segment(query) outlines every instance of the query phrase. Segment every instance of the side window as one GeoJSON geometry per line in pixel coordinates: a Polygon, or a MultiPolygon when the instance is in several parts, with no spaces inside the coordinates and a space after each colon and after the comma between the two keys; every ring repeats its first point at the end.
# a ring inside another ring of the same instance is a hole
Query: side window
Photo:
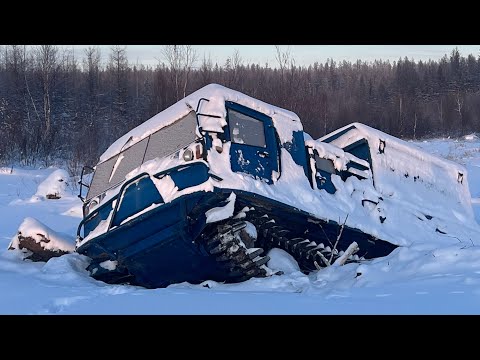
{"type": "Polygon", "coordinates": [[[100,222],[107,219],[109,215],[112,210],[112,201],[110,201],[105,205],[104,205],[84,224],[84,232],[83,237],[85,237],[100,224],[100,222]]]}
{"type": "Polygon", "coordinates": [[[316,171],[315,178],[318,189],[323,189],[332,194],[336,193],[336,189],[333,183],[331,177],[332,174],[336,174],[336,170],[334,164],[332,160],[328,159],[321,158],[315,150],[315,165],[316,171]]]}
{"type": "Polygon", "coordinates": [[[233,143],[255,146],[265,148],[266,144],[264,128],[263,122],[234,110],[228,108],[228,115],[230,131],[230,138],[233,143]]]}
{"type": "Polygon", "coordinates": [[[148,207],[153,204],[163,203],[163,199],[157,189],[148,175],[145,175],[127,186],[119,198],[120,203],[117,209],[117,212],[112,222],[112,226],[119,226],[123,221],[148,207]]]}
{"type": "Polygon", "coordinates": [[[336,173],[334,165],[332,160],[328,159],[320,158],[318,154],[316,152],[315,154],[315,164],[317,171],[322,171],[326,172],[330,174],[334,174],[336,173]]]}

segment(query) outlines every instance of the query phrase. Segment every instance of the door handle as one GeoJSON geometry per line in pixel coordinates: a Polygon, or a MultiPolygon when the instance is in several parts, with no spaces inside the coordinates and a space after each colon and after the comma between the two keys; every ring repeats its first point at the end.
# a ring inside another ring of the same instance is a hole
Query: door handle
{"type": "Polygon", "coordinates": [[[258,155],[263,158],[268,157],[269,157],[269,153],[266,151],[257,151],[257,155],[258,155]]]}

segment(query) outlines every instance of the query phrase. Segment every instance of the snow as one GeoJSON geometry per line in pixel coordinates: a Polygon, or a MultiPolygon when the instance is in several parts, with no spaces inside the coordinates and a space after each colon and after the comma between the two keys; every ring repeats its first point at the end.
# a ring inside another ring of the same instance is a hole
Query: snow
{"type": "Polygon", "coordinates": [[[108,181],[110,182],[116,172],[117,169],[121,162],[124,158],[124,156],[122,153],[117,159],[114,165],[110,176],[108,181]]]}
{"type": "Polygon", "coordinates": [[[88,235],[78,242],[77,246],[79,247],[80,246],[84,243],[95,237],[104,233],[108,230],[113,212],[113,210],[111,210],[109,214],[105,220],[101,220],[95,229],[88,233],[88,235]]]}
{"type": "MultiPolygon", "coordinates": [[[[60,234],[51,229],[32,217],[27,217],[20,225],[17,232],[24,237],[31,237],[45,249],[55,251],[59,250],[69,252],[74,251],[75,245],[75,238],[66,234],[60,234]],[[49,240],[48,242],[41,241],[45,238],[49,240]]],[[[15,249],[19,249],[19,240],[16,234],[12,240],[9,246],[15,249]]]]}
{"type": "Polygon", "coordinates": [[[118,262],[117,261],[107,260],[102,262],[99,265],[103,268],[111,271],[116,269],[118,262]]]}
{"type": "MultiPolygon", "coordinates": [[[[126,285],[109,285],[91,278],[86,270],[90,259],[74,252],[43,263],[24,262],[19,252],[6,250],[18,231],[36,237],[42,233],[54,240],[47,246],[63,246],[73,250],[76,231],[82,217],[82,205],[65,170],[56,168],[38,169],[11,167],[0,168],[0,270],[1,312],[8,314],[394,314],[471,314],[480,313],[480,169],[480,141],[474,133],[459,139],[435,139],[418,142],[405,142],[361,124],[355,124],[356,129],[341,136],[329,144],[304,136],[307,144],[332,161],[336,170],[347,170],[349,160],[368,166],[366,162],[338,148],[366,137],[374,150],[382,146],[381,151],[372,151],[372,178],[349,177],[345,182],[336,174],[331,177],[337,190],[334,195],[322,190],[313,191],[301,167],[294,162],[288,151],[282,148],[280,153],[282,169],[271,186],[242,173],[232,173],[230,165],[230,144],[216,139],[207,154],[211,173],[220,175],[222,182],[211,178],[201,184],[180,191],[169,175],[152,180],[166,203],[186,194],[198,191],[213,191],[214,187],[249,191],[293,206],[326,220],[331,219],[362,230],[400,246],[386,257],[362,262],[331,266],[306,275],[300,271],[294,259],[282,250],[271,249],[269,267],[284,274],[252,279],[238,284],[225,284],[209,281],[196,285],[183,283],[152,290],[126,285]],[[48,194],[59,194],[59,200],[46,200],[48,194]]],[[[220,117],[199,117],[200,126],[205,130],[220,131],[225,124],[225,100],[234,101],[271,116],[283,144],[292,140],[292,132],[302,130],[302,125],[294,113],[262,102],[235,91],[213,84],[201,89],[127,133],[110,146],[99,160],[104,161],[144,139],[154,132],[177,121],[197,107],[200,98],[205,97],[211,100],[201,102],[199,112],[220,117]]],[[[154,174],[184,163],[181,150],[167,157],[148,161],[124,176],[128,180],[144,172],[154,174]]],[[[226,205],[209,210],[206,214],[207,222],[220,221],[233,215],[236,195],[232,192],[226,205]]],[[[107,231],[111,214],[80,243],[107,231]]],[[[111,199],[119,190],[119,185],[106,192],[103,202],[111,199]]],[[[106,269],[115,269],[117,262],[108,260],[99,265],[106,269]]],[[[115,164],[110,180],[123,158],[123,153],[115,164]]],[[[247,224],[246,232],[256,236],[256,230],[247,224]]],[[[246,208],[236,216],[240,218],[250,209],[246,208]]],[[[161,205],[153,204],[143,212],[161,205]]],[[[239,161],[247,161],[239,155],[239,161]]],[[[190,164],[204,160],[192,160],[190,164]]]]}
{"type": "Polygon", "coordinates": [[[297,262],[292,256],[282,249],[274,248],[269,251],[268,255],[271,259],[267,262],[267,266],[274,271],[281,271],[285,274],[291,274],[297,272],[301,272],[297,262]]]}
{"type": "Polygon", "coordinates": [[[474,134],[465,135],[464,138],[465,140],[470,141],[474,141],[478,139],[478,136],[477,135],[473,133],[474,134]]]}
{"type": "Polygon", "coordinates": [[[206,217],[206,223],[211,223],[220,221],[228,218],[232,216],[233,216],[236,196],[234,192],[232,192],[228,198],[228,202],[225,206],[221,207],[216,207],[209,210],[205,213],[206,217]]]}
{"type": "MultiPolygon", "coordinates": [[[[362,124],[354,123],[355,129],[345,133],[329,143],[341,147],[355,142],[363,138],[367,139],[371,147],[372,171],[374,175],[375,189],[369,189],[358,183],[353,186],[354,192],[367,191],[375,197],[384,199],[377,207],[378,212],[387,218],[383,226],[379,228],[355,216],[355,209],[351,207],[348,225],[365,230],[375,228],[373,235],[404,246],[420,242],[448,243],[450,236],[451,244],[455,241],[478,241],[478,227],[471,204],[467,169],[460,164],[421,150],[419,146],[401,140],[362,124]],[[383,152],[378,151],[381,139],[385,145],[383,152]],[[463,175],[463,182],[458,182],[459,174],[463,175]],[[442,234],[435,231],[437,229],[449,234],[442,234]],[[430,216],[434,216],[432,220],[427,220],[430,216]],[[433,233],[427,229],[433,229],[433,233]]],[[[350,195],[355,196],[347,181],[339,196],[346,201],[350,195]]],[[[331,134],[336,134],[351,126],[347,125],[331,134]]],[[[338,180],[336,186],[343,186],[338,180]]],[[[332,135],[326,135],[322,140],[332,135]]]]}
{"type": "MultiPolygon", "coordinates": [[[[257,239],[258,234],[257,233],[256,227],[250,222],[245,220],[246,226],[244,229],[244,230],[247,234],[249,236],[254,239],[257,239]]],[[[244,212],[240,212],[239,214],[244,214],[244,212]]]]}
{"type": "MultiPolygon", "coordinates": [[[[361,264],[351,263],[341,266],[334,266],[306,275],[296,270],[295,263],[279,249],[270,251],[270,265],[286,273],[265,278],[256,278],[237,284],[223,284],[210,281],[196,285],[185,283],[172,285],[163,289],[148,289],[126,285],[109,285],[91,278],[85,269],[90,262],[87,257],[74,253],[36,263],[23,261],[17,252],[5,250],[26,217],[32,217],[56,231],[74,237],[81,218],[66,215],[69,209],[81,209],[81,201],[70,192],[68,197],[53,201],[27,202],[36,193],[38,185],[57,169],[34,169],[13,167],[13,172],[0,170],[0,213],[2,220],[0,235],[0,313],[5,314],[480,314],[480,247],[472,243],[436,244],[431,242],[398,248],[386,257],[365,262],[361,264]]],[[[469,185],[476,222],[480,220],[480,140],[468,140],[434,139],[414,144],[433,154],[459,162],[469,170],[469,185]]]]}
{"type": "Polygon", "coordinates": [[[38,200],[42,200],[47,199],[47,195],[53,195],[57,197],[69,196],[70,194],[67,190],[71,183],[70,177],[66,171],[62,169],[57,169],[51,173],[48,177],[39,184],[36,192],[32,198],[32,201],[38,200]]]}

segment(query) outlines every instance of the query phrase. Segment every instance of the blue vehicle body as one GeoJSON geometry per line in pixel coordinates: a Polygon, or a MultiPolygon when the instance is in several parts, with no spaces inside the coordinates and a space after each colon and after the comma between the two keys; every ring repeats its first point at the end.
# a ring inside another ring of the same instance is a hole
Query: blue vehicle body
{"type": "MultiPolygon", "coordinates": [[[[208,251],[205,242],[201,241],[202,235],[210,236],[215,231],[216,223],[208,224],[205,213],[211,208],[225,205],[231,193],[236,192],[235,213],[246,207],[253,207],[254,211],[249,211],[244,219],[256,225],[259,218],[265,214],[269,214],[268,219],[280,224],[288,223],[291,238],[300,238],[309,232],[309,239],[319,244],[337,238],[339,225],[334,221],[322,221],[303,211],[253,193],[229,189],[215,188],[213,192],[197,192],[177,198],[171,202],[144,213],[124,224],[120,225],[127,215],[116,207],[109,231],[84,244],[76,251],[91,257],[93,262],[90,268],[94,277],[109,282],[128,282],[152,288],[168,286],[170,284],[186,281],[194,283],[209,279],[217,281],[235,280],[238,275],[230,276],[208,251]],[[114,272],[100,268],[98,264],[108,260],[117,261],[121,264],[114,272]],[[323,230],[319,231],[319,222],[323,230]]],[[[337,247],[346,249],[353,240],[358,243],[361,250],[358,255],[367,259],[384,255],[395,249],[394,245],[347,226],[343,230],[343,235],[337,247]]],[[[129,199],[128,210],[132,213],[139,212],[149,205],[144,202],[146,184],[149,179],[148,174],[143,174],[139,177],[146,182],[135,187],[136,197],[129,199]]],[[[191,170],[201,177],[205,175],[206,165],[196,165],[191,170]]],[[[92,219],[88,216],[81,225],[87,230],[92,219]]],[[[148,203],[158,200],[158,193],[148,198],[148,203]]],[[[106,203],[104,207],[111,208],[111,203],[106,203]]],[[[264,243],[269,239],[260,239],[264,243]]],[[[99,214],[104,209],[98,209],[99,214]]],[[[94,212],[93,219],[97,216],[94,212]]]]}
{"type": "MultiPolygon", "coordinates": [[[[282,151],[286,151],[301,172],[300,176],[308,181],[312,192],[324,191],[334,195],[336,188],[331,175],[337,175],[344,180],[357,174],[335,168],[328,159],[319,159],[317,150],[306,147],[304,132],[300,129],[292,131],[288,141],[281,140],[271,115],[230,100],[224,102],[226,123],[219,132],[202,127],[201,117],[215,118],[219,115],[201,113],[200,108],[201,98],[195,112],[197,133],[202,134],[193,143],[177,151],[175,159],[187,159],[183,164],[162,168],[157,172],[142,172],[141,167],[147,160],[148,147],[154,135],[146,139],[146,150],[134,152],[138,159],[137,174],[111,186],[107,180],[113,179],[118,161],[108,168],[110,173],[103,174],[104,187],[85,198],[84,217],[78,228],[77,252],[89,256],[92,260],[88,269],[93,277],[111,283],[128,283],[154,288],[184,281],[198,283],[207,280],[240,282],[253,276],[268,276],[267,251],[276,246],[294,255],[303,271],[308,272],[330,264],[354,243],[358,245],[357,258],[371,258],[386,255],[394,249],[395,245],[333,219],[323,218],[300,208],[246,188],[224,185],[223,175],[212,171],[214,164],[211,155],[221,143],[228,151],[232,173],[241,174],[265,187],[272,186],[283,176],[282,151]],[[163,189],[158,183],[166,178],[180,195],[166,200],[161,193],[163,189]],[[214,209],[227,209],[232,213],[214,222],[209,216],[214,209]],[[245,229],[253,224],[257,234],[249,237],[245,229]],[[109,191],[115,195],[104,196],[109,191]]],[[[351,167],[368,172],[368,166],[363,162],[350,161],[351,167]]],[[[292,194],[296,191],[292,183],[292,194]]]]}

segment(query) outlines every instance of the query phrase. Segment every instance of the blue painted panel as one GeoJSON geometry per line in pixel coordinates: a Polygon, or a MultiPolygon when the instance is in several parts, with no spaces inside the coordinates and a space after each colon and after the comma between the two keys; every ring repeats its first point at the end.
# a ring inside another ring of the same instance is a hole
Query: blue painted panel
{"type": "MultiPolygon", "coordinates": [[[[205,211],[216,205],[223,199],[228,197],[229,193],[222,193],[219,197],[216,193],[202,191],[184,196],[143,214],[120,226],[87,242],[76,250],[80,253],[87,255],[93,259],[93,263],[97,264],[108,259],[118,260],[119,266],[128,268],[129,273],[134,274],[136,283],[146,287],[159,287],[166,286],[172,283],[184,281],[197,282],[209,279],[221,281],[225,276],[224,272],[219,270],[217,264],[213,258],[207,255],[197,243],[193,241],[205,227],[205,211]]],[[[101,272],[97,277],[102,279],[101,272]]]]}
{"type": "Polygon", "coordinates": [[[315,177],[318,190],[319,189],[323,189],[327,191],[328,193],[333,194],[337,191],[331,179],[332,174],[322,170],[321,170],[316,169],[318,174],[319,172],[320,176],[316,175],[315,177]]]}
{"type": "Polygon", "coordinates": [[[179,191],[191,187],[196,186],[201,184],[209,179],[209,175],[208,173],[209,169],[204,163],[197,162],[190,165],[178,167],[168,173],[171,177],[177,187],[179,191]]]}
{"type": "Polygon", "coordinates": [[[323,139],[322,141],[328,143],[329,143],[337,139],[351,130],[357,128],[353,125],[351,125],[343,130],[330,136],[323,139]]]}
{"type": "Polygon", "coordinates": [[[304,171],[306,177],[309,178],[309,173],[308,156],[305,145],[304,138],[304,131],[295,131],[292,135],[292,142],[286,142],[283,146],[290,154],[295,163],[303,167],[304,171]]]}
{"type": "MultiPolygon", "coordinates": [[[[125,268],[133,277],[134,283],[146,287],[162,287],[173,283],[185,281],[196,283],[209,279],[217,281],[225,281],[228,275],[219,267],[212,257],[207,255],[197,241],[199,233],[208,233],[215,224],[206,224],[204,215],[206,211],[221,204],[231,193],[232,189],[221,189],[215,188],[213,192],[198,192],[186,195],[143,214],[138,217],[87,242],[76,250],[90,257],[94,266],[107,259],[118,260],[121,277],[125,268]]],[[[247,206],[252,207],[245,220],[254,223],[256,219],[266,214],[280,224],[287,224],[292,237],[303,237],[307,229],[311,241],[327,244],[337,238],[340,223],[312,218],[312,215],[282,203],[254,193],[234,190],[237,196],[235,204],[237,210],[247,206]]],[[[374,238],[358,230],[345,226],[339,244],[339,249],[345,249],[352,241],[356,241],[360,247],[359,256],[384,256],[393,250],[396,246],[374,238]]],[[[100,272],[95,277],[106,279],[100,272]]]]}
{"type": "Polygon", "coordinates": [[[363,165],[358,163],[358,162],[353,161],[349,161],[347,164],[347,168],[354,168],[362,171],[369,170],[369,167],[363,165]]]}
{"type": "Polygon", "coordinates": [[[145,176],[130,184],[125,187],[119,201],[121,201],[117,209],[117,211],[112,222],[112,226],[116,226],[120,225],[122,221],[153,204],[158,204],[164,201],[149,176],[145,174],[145,176]]]}
{"type": "Polygon", "coordinates": [[[366,161],[369,162],[371,168],[372,166],[372,161],[371,157],[370,148],[367,140],[365,139],[361,139],[343,148],[344,151],[352,154],[357,157],[366,161]]]}
{"type": "Polygon", "coordinates": [[[87,219],[83,225],[84,232],[83,237],[85,237],[100,224],[100,222],[107,219],[112,209],[112,202],[116,197],[110,200],[109,202],[102,205],[92,213],[91,217],[87,217],[87,219]]]}

